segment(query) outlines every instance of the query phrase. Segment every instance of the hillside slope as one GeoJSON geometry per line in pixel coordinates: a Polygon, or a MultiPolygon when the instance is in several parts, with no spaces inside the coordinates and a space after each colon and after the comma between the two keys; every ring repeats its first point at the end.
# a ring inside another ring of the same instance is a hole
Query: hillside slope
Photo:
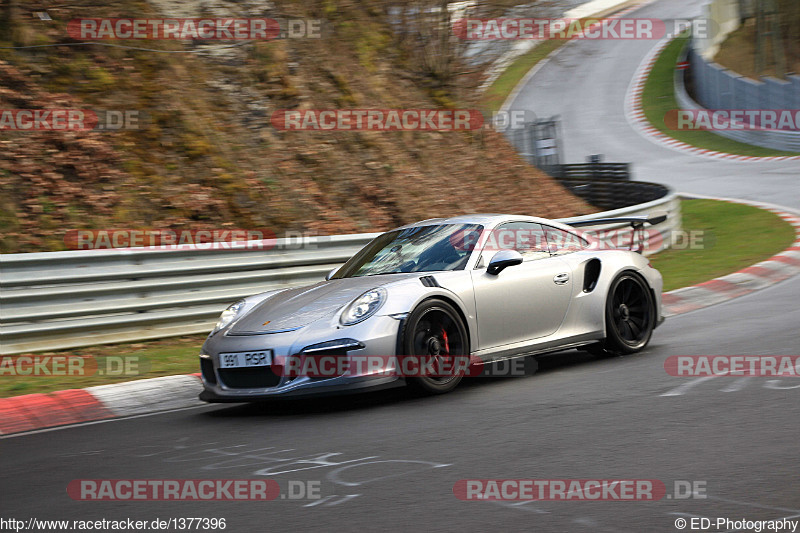
{"type": "Polygon", "coordinates": [[[477,107],[475,88],[478,73],[465,71],[443,80],[420,66],[414,44],[393,27],[386,7],[371,1],[326,0],[231,3],[221,1],[147,2],[131,0],[58,2],[33,0],[19,6],[0,46],[60,45],[0,51],[0,108],[67,108],[139,111],[138,130],[75,132],[0,132],[0,252],[64,250],[63,234],[71,228],[269,228],[278,235],[287,230],[334,234],[385,230],[413,220],[475,212],[509,212],[550,217],[584,214],[594,210],[519,158],[500,133],[487,129],[471,132],[313,132],[279,131],[269,124],[275,109],[477,107]],[[74,18],[194,16],[203,15],[325,19],[323,38],[234,43],[234,47],[220,48],[220,43],[171,41],[115,41],[111,43],[157,50],[135,50],[94,44],[75,46],[66,33],[67,22],[74,18]],[[47,13],[52,21],[40,20],[39,11],[47,13]]]}

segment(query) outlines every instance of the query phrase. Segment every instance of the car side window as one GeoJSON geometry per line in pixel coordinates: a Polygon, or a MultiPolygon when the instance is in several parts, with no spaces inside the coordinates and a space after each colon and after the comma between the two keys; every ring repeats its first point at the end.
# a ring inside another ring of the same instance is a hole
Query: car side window
{"type": "Polygon", "coordinates": [[[550,251],[553,255],[562,255],[581,250],[589,246],[588,242],[580,236],[564,230],[548,226],[543,226],[547,243],[550,251]]]}
{"type": "Polygon", "coordinates": [[[522,254],[524,262],[550,257],[544,232],[542,225],[530,222],[509,222],[501,225],[482,236],[485,241],[479,265],[486,267],[494,254],[501,250],[513,249],[522,254]]]}

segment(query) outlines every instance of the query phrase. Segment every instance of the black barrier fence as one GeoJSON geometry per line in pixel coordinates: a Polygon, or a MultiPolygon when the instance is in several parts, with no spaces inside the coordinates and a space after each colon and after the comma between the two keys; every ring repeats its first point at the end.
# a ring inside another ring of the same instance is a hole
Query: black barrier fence
{"type": "Polygon", "coordinates": [[[654,183],[636,181],[602,180],[568,179],[559,179],[559,182],[574,194],[592,205],[603,210],[612,210],[661,199],[669,193],[669,189],[662,185],[654,183]]]}
{"type": "Polygon", "coordinates": [[[621,181],[626,181],[630,180],[630,163],[618,163],[588,162],[590,163],[565,164],[543,167],[542,169],[552,176],[558,179],[610,180],[621,181]]]}
{"type": "Polygon", "coordinates": [[[558,116],[525,124],[522,128],[507,131],[507,136],[518,152],[527,161],[556,179],[572,193],[598,208],[608,210],[621,208],[652,201],[662,198],[668,194],[668,188],[658,184],[632,180],[631,163],[603,162],[603,155],[589,155],[586,163],[561,164],[561,143],[558,116]]]}

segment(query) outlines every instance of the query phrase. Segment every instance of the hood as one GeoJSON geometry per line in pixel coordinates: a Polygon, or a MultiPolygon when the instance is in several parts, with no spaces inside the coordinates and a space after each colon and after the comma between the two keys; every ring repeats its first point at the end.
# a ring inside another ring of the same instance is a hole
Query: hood
{"type": "Polygon", "coordinates": [[[247,314],[235,322],[228,333],[230,335],[248,335],[274,333],[298,329],[326,317],[331,318],[336,311],[366,291],[411,277],[419,277],[420,273],[406,275],[398,274],[337,279],[318,283],[314,285],[290,289],[278,293],[251,309],[247,314]]]}

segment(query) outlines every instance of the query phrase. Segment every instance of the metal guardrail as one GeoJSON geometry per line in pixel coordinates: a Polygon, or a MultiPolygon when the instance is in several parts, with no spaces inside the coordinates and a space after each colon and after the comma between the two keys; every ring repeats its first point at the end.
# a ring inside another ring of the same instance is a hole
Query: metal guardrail
{"type": "MultiPolygon", "coordinates": [[[[255,249],[252,242],[234,244],[230,249],[161,250],[144,248],[55,252],[0,255],[0,355],[34,351],[65,349],[96,344],[144,340],[164,337],[209,332],[224,306],[245,296],[273,289],[309,284],[323,279],[330,270],[344,262],[377,234],[358,234],[306,238],[299,249],[297,240],[277,240],[271,249],[255,249]]],[[[680,227],[680,202],[675,194],[668,194],[660,200],[601,214],[607,216],[644,213],[660,210],[669,211],[669,219],[658,228],[664,232],[680,227]]],[[[599,216],[594,215],[563,220],[579,220],[599,216]]]]}

